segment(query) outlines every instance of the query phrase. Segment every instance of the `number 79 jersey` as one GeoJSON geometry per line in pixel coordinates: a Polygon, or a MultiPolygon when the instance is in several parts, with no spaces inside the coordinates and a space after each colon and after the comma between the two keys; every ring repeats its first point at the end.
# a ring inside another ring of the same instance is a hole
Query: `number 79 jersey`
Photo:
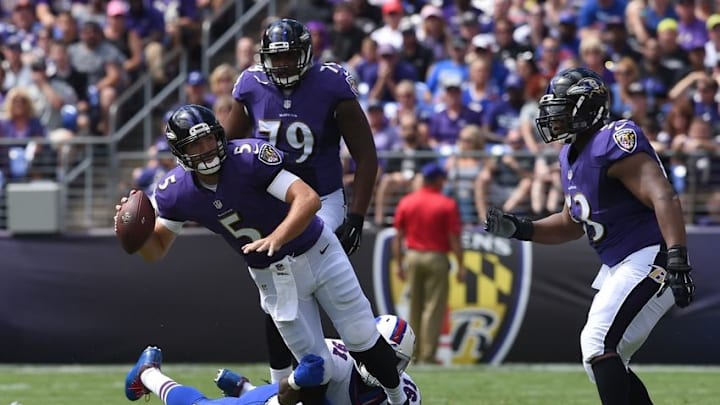
{"type": "Polygon", "coordinates": [[[342,188],[342,167],[340,157],[340,146],[341,134],[336,121],[335,110],[340,101],[357,99],[357,91],[354,78],[340,65],[334,63],[314,64],[305,74],[297,86],[291,90],[283,90],[274,85],[264,72],[260,65],[255,65],[242,73],[235,84],[232,93],[234,98],[246,106],[248,114],[255,124],[253,136],[264,139],[285,153],[287,169],[302,179],[321,195],[325,195],[342,188]]]}
{"type": "Polygon", "coordinates": [[[630,254],[642,248],[660,243],[662,238],[654,211],[639,200],[618,180],[607,176],[607,171],[612,164],[632,155],[644,152],[657,161],[662,170],[662,165],[655,151],[637,124],[627,119],[607,124],[596,133],[573,162],[569,162],[569,155],[573,145],[564,145],[559,156],[565,201],[573,220],[582,224],[591,245],[596,251],[605,265],[614,266],[630,254]]]}
{"type": "MultiPolygon", "coordinates": [[[[325,339],[326,344],[332,356],[333,362],[333,371],[326,394],[327,400],[332,404],[367,405],[387,405],[387,396],[381,387],[375,387],[366,385],[361,378],[355,367],[354,361],[349,352],[341,340],[335,339],[325,339]]],[[[419,388],[405,371],[400,377],[401,386],[406,394],[410,404],[415,405],[421,404],[421,394],[419,388]]]]}

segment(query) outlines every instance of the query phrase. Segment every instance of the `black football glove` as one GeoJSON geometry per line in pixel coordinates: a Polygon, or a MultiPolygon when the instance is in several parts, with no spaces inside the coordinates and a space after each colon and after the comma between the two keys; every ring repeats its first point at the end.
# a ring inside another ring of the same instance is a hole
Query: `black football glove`
{"type": "Polygon", "coordinates": [[[486,217],[485,230],[494,235],[506,238],[513,238],[523,240],[531,240],[534,229],[532,221],[525,219],[521,219],[512,214],[505,213],[501,210],[491,206],[486,217]]]}
{"type": "Polygon", "coordinates": [[[690,275],[692,269],[688,262],[686,247],[679,245],[674,245],[668,249],[667,256],[666,276],[658,296],[662,295],[669,286],[674,296],[676,305],[680,307],[686,307],[692,302],[695,288],[694,284],[690,275]]]}
{"type": "Polygon", "coordinates": [[[362,215],[351,213],[347,215],[347,216],[344,222],[339,226],[335,232],[345,251],[348,256],[353,254],[359,247],[361,241],[364,219],[362,215]]]}

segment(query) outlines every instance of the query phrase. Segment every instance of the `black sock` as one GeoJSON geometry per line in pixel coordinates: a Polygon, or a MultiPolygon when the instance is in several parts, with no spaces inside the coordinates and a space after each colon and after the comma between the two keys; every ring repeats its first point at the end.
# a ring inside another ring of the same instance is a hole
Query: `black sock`
{"type": "Polygon", "coordinates": [[[266,315],[265,330],[266,328],[266,341],[268,346],[269,362],[272,369],[280,370],[292,366],[293,356],[281,336],[277,328],[270,315],[266,315]]]}
{"type": "Polygon", "coordinates": [[[628,368],[629,382],[629,395],[630,403],[634,405],[653,405],[652,401],[646,388],[643,383],[639,378],[633,371],[628,368]]]}
{"type": "Polygon", "coordinates": [[[376,343],[371,349],[361,352],[355,352],[351,351],[350,353],[355,360],[365,365],[367,371],[377,379],[383,387],[392,388],[398,387],[400,382],[397,370],[397,357],[395,352],[383,338],[379,337],[376,343]]]}
{"type": "Polygon", "coordinates": [[[596,384],[601,401],[603,405],[630,405],[629,399],[630,383],[630,379],[623,363],[619,356],[616,355],[603,358],[592,363],[592,368],[596,384]]]}

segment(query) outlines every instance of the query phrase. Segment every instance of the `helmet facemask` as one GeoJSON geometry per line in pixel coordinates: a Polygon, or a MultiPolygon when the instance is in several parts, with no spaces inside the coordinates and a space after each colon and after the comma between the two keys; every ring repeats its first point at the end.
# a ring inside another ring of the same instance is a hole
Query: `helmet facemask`
{"type": "MultiPolygon", "coordinates": [[[[171,144],[172,151],[178,158],[183,167],[187,170],[194,171],[204,175],[211,175],[216,173],[220,170],[221,166],[227,155],[226,150],[226,144],[223,127],[218,126],[211,127],[208,123],[203,122],[192,126],[188,131],[189,135],[181,140],[171,144]],[[187,146],[200,140],[211,135],[215,139],[216,147],[202,153],[190,154],[186,153],[187,146]]],[[[169,139],[172,134],[168,134],[169,139]]]]}
{"type": "Polygon", "coordinates": [[[261,56],[264,71],[273,82],[273,83],[282,88],[289,88],[294,86],[299,82],[302,75],[306,72],[310,65],[306,60],[307,56],[304,50],[297,48],[273,52],[262,51],[261,56]]]}
{"type": "MultiPolygon", "coordinates": [[[[376,327],[381,335],[395,352],[397,359],[397,367],[398,375],[402,375],[409,365],[414,354],[415,338],[414,332],[408,323],[403,319],[393,315],[383,315],[376,318],[376,327]]],[[[356,369],[363,381],[366,385],[380,387],[380,382],[368,371],[363,363],[355,362],[356,369]]]]}

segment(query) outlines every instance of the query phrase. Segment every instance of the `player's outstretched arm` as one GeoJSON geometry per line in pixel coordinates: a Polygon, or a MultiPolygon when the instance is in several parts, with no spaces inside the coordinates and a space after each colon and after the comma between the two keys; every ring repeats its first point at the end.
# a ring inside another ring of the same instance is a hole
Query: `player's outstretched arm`
{"type": "Polygon", "coordinates": [[[559,244],[577,239],[583,235],[584,231],[582,225],[573,221],[570,216],[568,207],[564,206],[562,211],[536,221],[532,221],[526,218],[519,218],[512,214],[506,213],[499,209],[494,207],[490,208],[487,214],[485,228],[487,232],[503,237],[531,241],[544,244],[559,244]]]}
{"type": "Polygon", "coordinates": [[[248,113],[245,104],[237,100],[233,100],[235,101],[224,125],[225,132],[228,139],[233,139],[248,138],[252,136],[253,123],[248,113]]]}

